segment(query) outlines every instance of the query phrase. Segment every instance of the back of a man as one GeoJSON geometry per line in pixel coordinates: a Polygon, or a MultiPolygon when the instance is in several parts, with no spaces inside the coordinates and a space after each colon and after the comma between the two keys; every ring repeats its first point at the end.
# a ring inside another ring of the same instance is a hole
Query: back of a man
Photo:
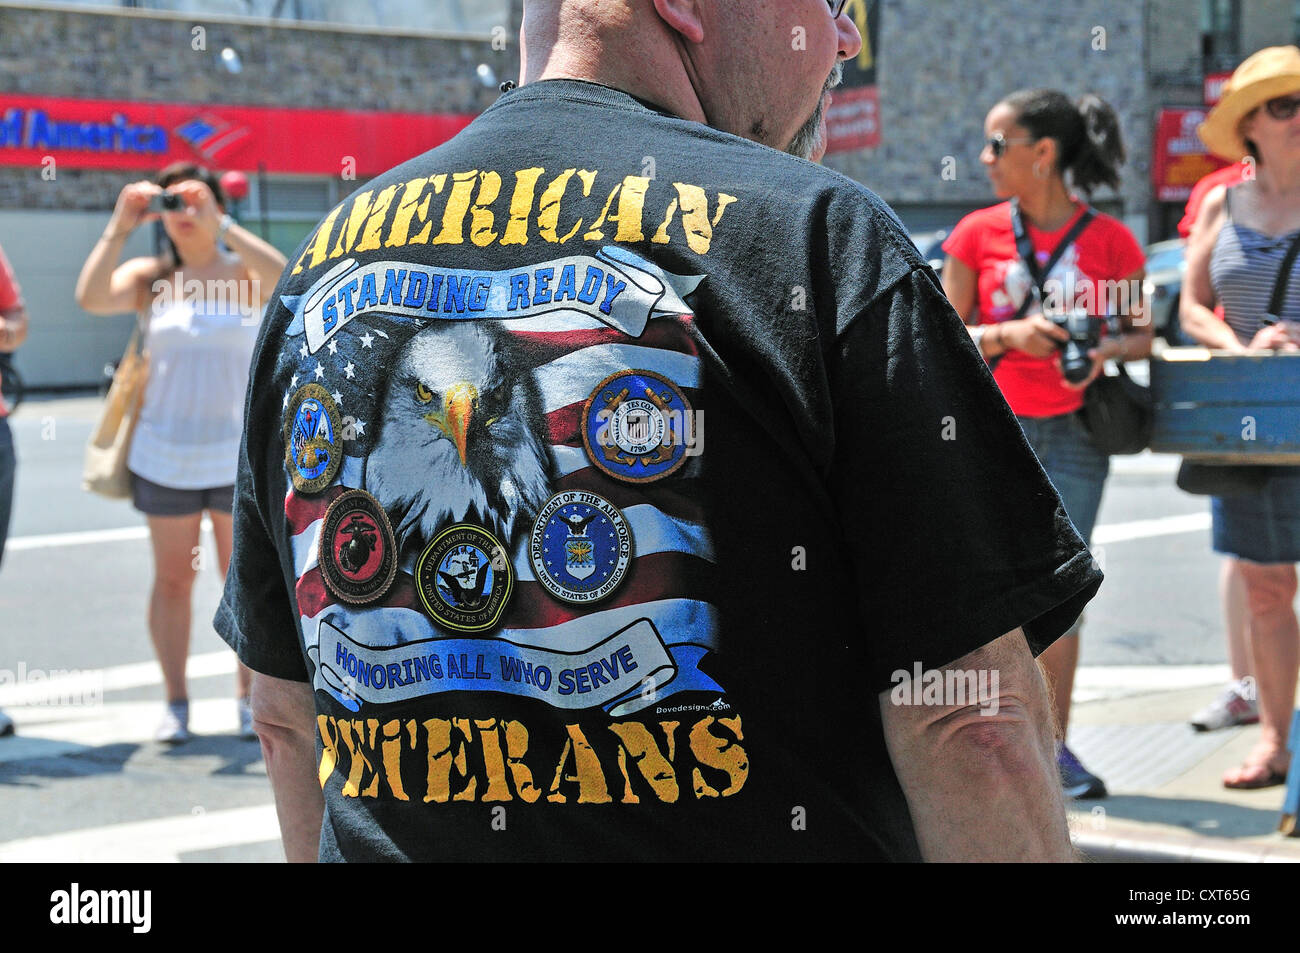
{"type": "Polygon", "coordinates": [[[235,554],[217,628],[256,672],[314,686],[320,782],[325,798],[322,859],[913,859],[920,856],[907,802],[890,759],[877,696],[906,672],[948,664],[1023,624],[1036,651],[1066,629],[1099,578],[927,268],[883,204],[836,173],[665,112],[622,91],[562,78],[529,83],[504,95],[458,138],[372,182],[333,212],[301,249],[254,359],[235,554]],[[999,492],[974,509],[964,501],[991,484],[999,492]]]}

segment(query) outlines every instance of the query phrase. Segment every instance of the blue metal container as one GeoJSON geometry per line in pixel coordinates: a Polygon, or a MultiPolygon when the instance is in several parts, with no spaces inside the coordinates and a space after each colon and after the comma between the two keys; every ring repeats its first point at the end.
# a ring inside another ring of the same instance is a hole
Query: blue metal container
{"type": "Polygon", "coordinates": [[[1300,353],[1255,352],[1244,354],[1196,348],[1168,348],[1150,358],[1150,378],[1155,414],[1151,449],[1157,452],[1176,453],[1204,462],[1300,465],[1300,353]]]}

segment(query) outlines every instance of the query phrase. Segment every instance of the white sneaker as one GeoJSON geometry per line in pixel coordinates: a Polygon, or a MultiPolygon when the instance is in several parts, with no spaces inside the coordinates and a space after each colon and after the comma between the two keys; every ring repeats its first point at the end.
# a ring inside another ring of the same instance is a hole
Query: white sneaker
{"type": "Polygon", "coordinates": [[[15,730],[14,721],[2,711],[0,711],[0,737],[12,735],[15,730]]]}
{"type": "Polygon", "coordinates": [[[239,737],[248,740],[254,740],[258,738],[253,726],[253,716],[249,698],[240,696],[237,700],[237,707],[239,727],[239,737]]]}
{"type": "Polygon", "coordinates": [[[1222,692],[1220,696],[1192,717],[1191,724],[1195,730],[1203,732],[1236,726],[1254,724],[1259,721],[1258,705],[1253,697],[1249,697],[1246,689],[1241,682],[1232,682],[1222,692]]]}
{"type": "Polygon", "coordinates": [[[155,740],[164,743],[174,744],[187,741],[191,738],[188,727],[188,701],[168,703],[164,711],[164,715],[155,732],[155,740]]]}

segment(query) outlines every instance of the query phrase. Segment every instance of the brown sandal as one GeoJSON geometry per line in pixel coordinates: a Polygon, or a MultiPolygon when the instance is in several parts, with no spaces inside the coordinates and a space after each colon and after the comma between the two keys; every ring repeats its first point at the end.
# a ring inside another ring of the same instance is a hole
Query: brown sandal
{"type": "Polygon", "coordinates": [[[1231,782],[1224,778],[1223,787],[1230,789],[1250,790],[1271,787],[1285,784],[1287,780],[1287,771],[1279,772],[1274,769],[1271,763],[1267,762],[1242,765],[1239,769],[1239,780],[1231,782]],[[1249,778],[1242,776],[1247,770],[1254,774],[1249,778]]]}

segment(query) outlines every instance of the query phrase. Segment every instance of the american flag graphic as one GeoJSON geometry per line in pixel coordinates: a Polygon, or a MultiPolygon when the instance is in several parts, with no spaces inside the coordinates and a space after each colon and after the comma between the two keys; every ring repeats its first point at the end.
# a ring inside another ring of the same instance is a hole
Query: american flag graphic
{"type": "MultiPolygon", "coordinates": [[[[527,550],[532,518],[519,525],[507,545],[514,574],[513,592],[499,627],[481,635],[522,646],[541,646],[556,652],[580,653],[639,620],[650,620],[681,675],[658,698],[693,687],[722,693],[720,687],[695,670],[698,661],[715,646],[718,619],[708,596],[714,581],[714,553],[705,517],[693,493],[695,457],[673,476],[655,483],[624,484],[604,474],[590,463],[582,442],[583,406],[595,387],[609,375],[631,369],[652,371],[672,381],[696,408],[700,407],[701,364],[691,332],[692,314],[654,318],[638,339],[580,313],[554,312],[544,316],[500,322],[535,379],[543,413],[552,493],[575,489],[599,494],[620,509],[631,530],[634,560],[622,585],[603,601],[589,607],[556,600],[536,581],[527,550]]],[[[318,494],[286,493],[284,507],[296,578],[295,596],[309,653],[319,636],[321,660],[331,651],[320,634],[322,625],[368,647],[390,647],[460,636],[438,627],[422,609],[412,572],[422,544],[405,548],[394,585],[377,603],[359,608],[339,602],[325,585],[317,561],[319,536],[328,505],[349,488],[365,488],[365,462],[379,436],[382,394],[407,340],[435,321],[372,314],[349,325],[316,354],[309,354],[302,337],[289,337],[278,378],[284,386],[284,407],[300,385],[315,382],[331,392],[344,421],[346,457],[334,484],[318,494]]]]}

